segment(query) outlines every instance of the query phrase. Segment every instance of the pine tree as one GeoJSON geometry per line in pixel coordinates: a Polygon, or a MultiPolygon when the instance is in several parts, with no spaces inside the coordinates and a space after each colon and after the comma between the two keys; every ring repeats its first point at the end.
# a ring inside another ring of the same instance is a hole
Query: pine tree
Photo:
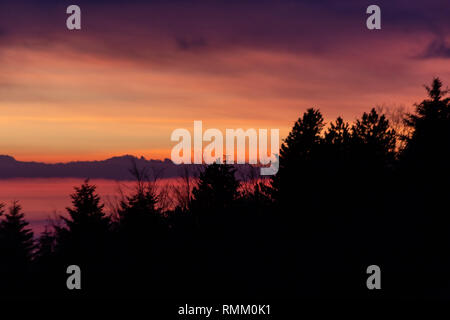
{"type": "Polygon", "coordinates": [[[9,209],[8,213],[4,214],[3,205],[0,205],[0,214],[3,218],[0,223],[0,264],[3,270],[1,271],[20,273],[27,271],[32,258],[33,251],[35,247],[34,243],[32,230],[28,227],[29,223],[25,219],[21,207],[17,201],[14,201],[9,209]]]}
{"type": "Polygon", "coordinates": [[[330,123],[330,126],[325,134],[325,141],[330,144],[338,145],[342,145],[348,142],[350,138],[350,133],[349,124],[346,122],[340,117],[338,117],[335,122],[330,123]]]}
{"type": "Polygon", "coordinates": [[[134,237],[135,241],[143,242],[148,233],[154,238],[161,231],[162,217],[160,212],[157,207],[158,199],[154,185],[149,179],[148,168],[139,168],[136,162],[133,162],[130,172],[136,179],[135,191],[130,195],[126,196],[120,203],[118,213],[119,221],[119,228],[122,233],[129,240],[134,237]]]}
{"type": "Polygon", "coordinates": [[[147,168],[138,168],[134,162],[131,171],[136,180],[136,184],[132,193],[123,197],[119,204],[117,227],[117,245],[115,246],[116,264],[119,273],[127,275],[122,278],[128,282],[122,284],[124,290],[135,291],[146,287],[146,294],[153,295],[162,295],[169,280],[166,276],[168,250],[167,245],[167,226],[165,218],[158,206],[158,195],[156,194],[154,181],[150,180],[147,174],[147,168]]]}
{"type": "Polygon", "coordinates": [[[96,192],[96,185],[91,185],[87,179],[80,187],[75,187],[75,192],[71,195],[73,207],[66,208],[69,217],[61,217],[66,226],[56,227],[57,237],[57,250],[65,256],[83,261],[97,258],[102,254],[108,241],[110,225],[110,217],[105,215],[104,211],[104,204],[101,204],[100,196],[96,192]]]}
{"type": "Polygon", "coordinates": [[[105,229],[108,227],[109,220],[105,215],[103,211],[104,207],[104,204],[100,204],[101,198],[96,192],[96,185],[90,185],[87,179],[81,187],[75,187],[75,192],[71,195],[73,207],[66,208],[70,217],[71,218],[63,218],[70,232],[75,233],[79,232],[80,230],[84,232],[88,229],[102,228],[105,229]]]}
{"type": "Polygon", "coordinates": [[[435,78],[432,83],[431,87],[426,87],[429,98],[416,105],[416,109],[414,114],[409,114],[405,120],[405,124],[413,130],[411,137],[405,137],[407,144],[402,156],[404,163],[417,169],[432,171],[439,171],[443,170],[449,174],[448,164],[450,160],[450,97],[445,97],[449,94],[449,89],[443,89],[441,79],[435,78]]]}
{"type": "Polygon", "coordinates": [[[288,166],[291,162],[294,163],[307,161],[312,159],[313,154],[316,147],[321,141],[321,133],[324,126],[324,120],[322,115],[319,110],[311,108],[310,107],[296,123],[281,147],[280,154],[280,166],[283,161],[285,166],[288,166]]]}
{"type": "Polygon", "coordinates": [[[338,117],[335,122],[331,122],[329,127],[325,133],[324,138],[324,155],[329,161],[329,166],[332,166],[333,171],[341,169],[346,166],[349,159],[351,147],[351,130],[349,124],[340,117],[338,117]]]}
{"type": "Polygon", "coordinates": [[[427,280],[416,286],[429,294],[447,296],[450,282],[445,276],[450,266],[450,259],[447,253],[450,251],[450,218],[448,214],[450,188],[448,184],[450,177],[450,103],[449,90],[443,88],[442,81],[438,78],[434,78],[430,87],[426,86],[428,97],[420,103],[415,105],[415,112],[406,116],[405,123],[412,131],[410,135],[405,137],[406,145],[400,158],[402,185],[405,201],[401,203],[404,220],[410,225],[409,229],[414,230],[414,245],[407,246],[404,251],[411,252],[412,257],[419,257],[416,264],[420,274],[417,278],[427,280]]]}
{"type": "Polygon", "coordinates": [[[379,115],[374,108],[368,113],[364,113],[361,119],[357,120],[355,125],[351,126],[354,154],[357,155],[357,160],[362,164],[369,162],[372,165],[386,165],[393,162],[396,143],[396,135],[395,130],[390,127],[389,122],[384,115],[379,115]]]}
{"type": "Polygon", "coordinates": [[[298,194],[302,192],[299,190],[302,186],[307,187],[306,185],[314,180],[314,176],[320,164],[317,160],[320,158],[320,148],[323,141],[321,134],[325,124],[323,117],[319,110],[310,108],[297,120],[288,136],[282,145],[280,151],[280,167],[278,172],[272,179],[272,197],[277,201],[287,201],[286,204],[291,200],[298,200],[298,194]]]}
{"type": "Polygon", "coordinates": [[[134,193],[120,202],[119,215],[119,223],[122,230],[127,230],[131,232],[135,232],[141,229],[145,229],[149,230],[159,224],[160,220],[160,212],[156,209],[157,198],[151,185],[138,184],[138,185],[134,193]]]}
{"type": "Polygon", "coordinates": [[[230,207],[234,200],[236,200],[239,195],[238,189],[239,187],[239,183],[235,176],[235,168],[228,164],[222,164],[214,163],[206,167],[204,171],[200,173],[198,184],[193,190],[193,199],[191,205],[194,210],[211,210],[211,211],[224,209],[230,207]]]}

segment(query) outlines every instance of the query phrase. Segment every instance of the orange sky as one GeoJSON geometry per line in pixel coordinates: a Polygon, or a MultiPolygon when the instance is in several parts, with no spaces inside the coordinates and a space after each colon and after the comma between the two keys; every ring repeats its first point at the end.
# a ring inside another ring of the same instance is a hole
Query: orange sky
{"type": "MultiPolygon", "coordinates": [[[[39,40],[40,33],[20,29],[20,33],[0,42],[0,154],[8,154],[18,159],[50,162],[100,159],[123,154],[143,155],[147,158],[170,158],[170,150],[175,143],[170,141],[171,132],[178,127],[192,130],[194,120],[202,120],[204,128],[278,128],[282,137],[286,136],[295,120],[309,107],[319,107],[328,121],[342,115],[349,122],[377,105],[410,107],[425,97],[422,85],[430,82],[433,76],[440,76],[447,85],[450,78],[449,57],[436,55],[424,58],[417,56],[436,41],[436,35],[421,26],[414,34],[398,27],[372,34],[355,22],[337,20],[343,31],[329,31],[334,38],[327,38],[326,31],[316,31],[324,40],[314,46],[315,40],[302,29],[304,40],[308,48],[298,47],[288,35],[278,43],[276,38],[264,38],[246,45],[244,41],[219,30],[193,26],[191,31],[182,33],[183,42],[175,35],[178,46],[174,45],[174,30],[165,29],[163,24],[155,31],[142,30],[135,25],[121,26],[128,33],[110,31],[111,22],[105,19],[99,22],[87,20],[88,28],[74,33],[60,28],[39,40]],[[206,48],[199,39],[205,38],[206,48]]],[[[99,14],[101,8],[92,6],[92,13],[99,14]]],[[[334,15],[323,13],[328,19],[334,15]]],[[[244,29],[241,33],[253,31],[244,29]]]]}

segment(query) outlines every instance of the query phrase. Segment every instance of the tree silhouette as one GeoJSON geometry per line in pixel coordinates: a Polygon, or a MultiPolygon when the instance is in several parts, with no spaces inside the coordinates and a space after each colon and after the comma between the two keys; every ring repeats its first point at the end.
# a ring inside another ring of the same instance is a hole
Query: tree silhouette
{"type": "Polygon", "coordinates": [[[297,163],[312,159],[311,157],[317,146],[321,140],[321,133],[324,126],[324,120],[322,115],[319,110],[310,108],[303,115],[294,125],[292,131],[291,131],[281,147],[280,154],[280,162],[283,161],[285,166],[289,166],[289,162],[297,163]]]}
{"type": "Polygon", "coordinates": [[[156,207],[157,201],[157,197],[151,185],[150,184],[138,183],[133,194],[125,197],[125,199],[120,202],[119,217],[120,228],[129,230],[131,232],[135,232],[142,228],[148,229],[159,224],[160,214],[156,207]]]}
{"type": "Polygon", "coordinates": [[[88,242],[94,239],[99,239],[103,236],[108,233],[110,225],[110,218],[103,213],[104,205],[100,203],[101,200],[99,196],[96,192],[96,186],[89,184],[89,180],[87,180],[79,187],[75,187],[75,191],[71,196],[73,207],[66,208],[66,209],[70,217],[61,217],[65,223],[65,227],[58,228],[59,236],[61,237],[60,241],[67,241],[67,245],[81,245],[80,249],[89,251],[93,244],[88,242]]]}
{"type": "Polygon", "coordinates": [[[361,119],[357,120],[355,125],[352,126],[352,139],[356,149],[354,152],[358,157],[359,163],[365,165],[367,164],[375,166],[378,164],[382,166],[393,163],[396,144],[396,135],[395,130],[390,127],[389,122],[384,115],[379,115],[374,108],[368,113],[364,113],[361,119]]]}
{"type": "Polygon", "coordinates": [[[304,113],[302,118],[297,120],[288,136],[284,141],[280,150],[280,165],[278,173],[274,176],[272,181],[273,195],[274,199],[281,201],[288,201],[295,198],[299,193],[299,187],[313,181],[311,179],[316,172],[314,167],[318,164],[313,160],[317,159],[319,147],[322,140],[321,133],[324,127],[324,120],[322,115],[319,110],[310,108],[304,113]],[[302,179],[305,183],[298,184],[302,179]]]}
{"type": "Polygon", "coordinates": [[[450,152],[448,147],[450,144],[450,97],[446,97],[449,91],[442,88],[442,81],[438,78],[433,79],[431,87],[426,87],[429,98],[416,105],[415,114],[409,114],[405,120],[406,125],[410,127],[413,131],[410,137],[405,137],[408,142],[403,154],[403,160],[411,166],[419,167],[423,170],[433,170],[436,168],[447,171],[450,152]]]}
{"type": "Polygon", "coordinates": [[[409,235],[408,240],[412,244],[405,249],[413,263],[420,282],[416,284],[417,290],[422,296],[448,296],[448,289],[450,282],[444,276],[450,266],[450,258],[448,254],[450,247],[450,218],[448,214],[448,195],[450,191],[448,184],[450,177],[450,101],[448,89],[444,89],[440,78],[434,78],[430,87],[426,86],[428,98],[415,105],[415,113],[409,114],[405,120],[406,125],[410,127],[412,132],[406,139],[406,146],[400,156],[401,186],[408,201],[401,203],[404,220],[416,230],[414,235],[409,235]]]}
{"type": "Polygon", "coordinates": [[[348,123],[344,121],[341,117],[338,117],[335,122],[331,122],[330,125],[325,134],[325,139],[326,143],[333,145],[340,146],[344,145],[348,143],[351,137],[350,129],[348,123]]]}
{"type": "Polygon", "coordinates": [[[21,207],[16,200],[14,201],[10,208],[8,213],[4,215],[3,219],[0,223],[0,240],[3,245],[2,256],[20,270],[24,270],[29,262],[31,262],[32,252],[34,248],[33,233],[29,227],[29,223],[24,218],[21,207]]]}
{"type": "Polygon", "coordinates": [[[238,190],[239,184],[235,176],[235,170],[231,165],[214,163],[205,167],[204,171],[200,173],[198,184],[192,191],[193,198],[191,204],[192,209],[198,211],[204,211],[208,210],[211,214],[216,210],[220,210],[230,207],[233,201],[237,198],[239,194],[238,190]]]}
{"type": "Polygon", "coordinates": [[[118,272],[121,276],[117,282],[123,290],[138,295],[147,290],[146,295],[157,296],[158,292],[163,295],[164,285],[169,286],[169,280],[165,277],[166,271],[163,266],[169,269],[166,256],[168,249],[166,249],[167,223],[161,211],[157,206],[159,198],[155,190],[156,177],[152,182],[149,178],[147,167],[139,168],[134,162],[130,171],[135,178],[135,185],[130,194],[125,194],[119,204],[117,212],[118,219],[115,225],[116,235],[114,246],[114,263],[118,272]]]}
{"type": "Polygon", "coordinates": [[[328,159],[328,162],[325,168],[328,172],[335,173],[342,173],[338,179],[340,179],[344,174],[348,174],[348,170],[350,166],[349,162],[351,161],[352,145],[352,136],[351,129],[348,123],[344,121],[341,117],[338,117],[335,122],[331,122],[329,127],[324,134],[323,151],[323,158],[328,159]]]}
{"type": "Polygon", "coordinates": [[[29,223],[24,218],[21,207],[17,201],[14,201],[10,207],[8,213],[4,214],[3,204],[0,204],[0,216],[4,216],[0,223],[0,273],[2,276],[0,282],[4,288],[9,291],[3,293],[15,294],[20,293],[20,289],[24,289],[24,287],[27,283],[29,270],[33,251],[35,247],[33,239],[33,232],[29,227],[29,223]]]}
{"type": "Polygon", "coordinates": [[[104,262],[105,256],[108,252],[108,248],[110,237],[110,229],[111,219],[103,211],[104,206],[101,202],[100,196],[96,192],[96,185],[91,185],[87,179],[80,187],[75,187],[75,192],[70,196],[72,199],[72,207],[66,208],[69,217],[60,217],[64,222],[64,226],[56,226],[57,245],[55,250],[62,260],[66,265],[75,264],[82,266],[89,266],[89,270],[101,272],[100,271],[104,262]]]}
{"type": "Polygon", "coordinates": [[[64,271],[70,265],[78,265],[84,272],[84,278],[87,283],[96,283],[84,291],[84,295],[101,290],[105,290],[101,287],[108,283],[108,274],[111,264],[109,260],[109,256],[112,249],[110,245],[111,236],[110,232],[111,218],[104,213],[104,206],[101,202],[100,196],[96,192],[96,186],[91,184],[88,179],[79,187],[75,187],[75,192],[71,195],[72,203],[72,207],[66,208],[69,217],[61,217],[65,225],[55,227],[57,240],[55,251],[60,264],[59,269],[64,271]],[[97,279],[94,281],[88,281],[91,279],[97,279]]]}
{"type": "MultiPolygon", "coordinates": [[[[5,215],[4,205],[0,205],[0,273],[12,276],[1,277],[1,287],[8,295],[13,288],[26,291],[30,277],[35,279],[28,285],[48,289],[49,294],[58,296],[70,294],[65,287],[65,268],[71,264],[78,264],[83,271],[83,294],[93,292],[100,296],[205,298],[218,297],[310,297],[381,297],[364,286],[366,267],[374,263],[381,266],[384,281],[382,297],[448,297],[450,281],[446,275],[450,266],[450,218],[448,214],[450,169],[450,98],[437,77],[427,89],[428,95],[405,120],[408,136],[404,137],[404,148],[396,148],[398,136],[382,110],[371,109],[350,125],[340,117],[326,125],[319,109],[308,109],[296,122],[281,147],[279,172],[269,180],[249,175],[238,179],[237,166],[217,163],[204,167],[197,180],[185,175],[185,185],[174,194],[180,204],[175,209],[164,207],[154,179],[150,181],[146,168],[132,167],[137,184],[114,208],[117,218],[112,220],[107,214],[95,186],[86,181],[71,194],[72,205],[51,232],[49,228],[42,234],[35,250],[32,234],[16,201],[5,215]]],[[[33,294],[42,295],[41,288],[33,294]]]]}

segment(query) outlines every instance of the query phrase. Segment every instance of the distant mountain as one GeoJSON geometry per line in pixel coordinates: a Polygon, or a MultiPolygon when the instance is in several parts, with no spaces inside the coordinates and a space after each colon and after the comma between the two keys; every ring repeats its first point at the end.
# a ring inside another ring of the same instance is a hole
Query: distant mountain
{"type": "MultiPolygon", "coordinates": [[[[15,178],[66,178],[83,178],[100,179],[129,180],[134,178],[130,171],[134,164],[139,168],[148,168],[148,173],[150,180],[156,177],[161,178],[170,178],[182,176],[186,170],[193,176],[200,171],[202,167],[201,165],[176,165],[170,159],[160,160],[148,160],[143,157],[139,158],[129,155],[115,157],[100,161],[79,161],[64,163],[58,163],[52,164],[37,162],[28,162],[18,161],[13,157],[6,155],[0,155],[0,179],[15,178]]],[[[249,165],[237,165],[238,172],[237,177],[239,178],[246,177],[251,174],[259,173],[259,170],[249,165]]]]}

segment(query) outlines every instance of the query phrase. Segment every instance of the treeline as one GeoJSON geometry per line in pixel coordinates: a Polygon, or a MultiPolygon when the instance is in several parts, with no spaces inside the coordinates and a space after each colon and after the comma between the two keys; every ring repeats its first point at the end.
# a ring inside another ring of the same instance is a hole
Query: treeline
{"type": "Polygon", "coordinates": [[[280,171],[270,180],[251,180],[243,182],[236,179],[235,168],[227,164],[207,166],[194,181],[186,177],[185,184],[172,193],[180,200],[174,209],[164,209],[162,196],[147,179],[145,172],[135,169],[136,185],[134,191],[123,197],[112,212],[107,211],[94,186],[87,181],[75,189],[67,215],[51,226],[35,241],[18,203],[0,207],[0,270],[1,295],[8,297],[90,297],[223,298],[296,298],[300,297],[417,298],[450,297],[450,278],[446,275],[450,267],[450,164],[450,100],[437,77],[427,89],[428,97],[415,107],[415,113],[403,116],[404,130],[399,134],[384,114],[374,108],[351,125],[340,118],[326,125],[319,109],[308,109],[298,120],[280,149],[280,171]],[[374,264],[381,267],[382,290],[370,291],[366,288],[367,267],[374,264]],[[66,286],[68,265],[78,265],[82,272],[82,290],[68,290],[66,286]]]}

